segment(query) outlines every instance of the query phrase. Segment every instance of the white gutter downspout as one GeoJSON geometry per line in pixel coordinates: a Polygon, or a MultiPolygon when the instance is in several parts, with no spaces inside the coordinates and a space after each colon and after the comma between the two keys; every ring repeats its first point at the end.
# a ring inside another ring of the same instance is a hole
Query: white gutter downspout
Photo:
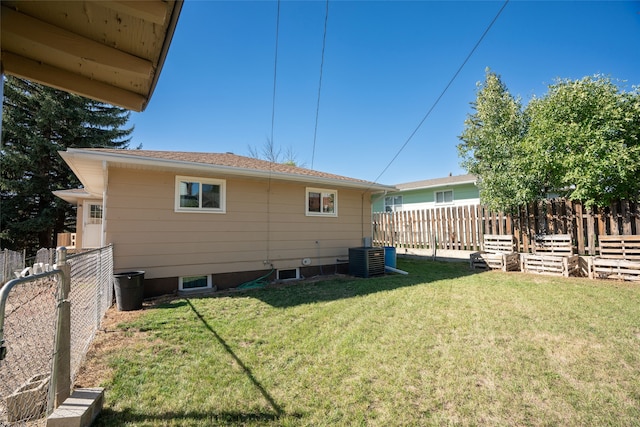
{"type": "MultiPolygon", "coordinates": [[[[371,210],[370,214],[373,219],[373,211],[375,203],[382,198],[386,197],[387,193],[388,195],[388,190],[385,190],[380,196],[373,199],[371,203],[371,210]]],[[[374,235],[373,222],[371,222],[370,225],[370,233],[372,240],[374,235]]],[[[364,194],[363,192],[362,198],[364,198],[364,194]]],[[[362,202],[360,203],[363,203],[363,199],[362,202]]]]}
{"type": "Polygon", "coordinates": [[[389,191],[387,190],[385,190],[381,195],[373,199],[372,204],[372,210],[375,203],[376,202],[387,195],[389,191]]]}
{"type": "Polygon", "coordinates": [[[106,205],[108,182],[108,174],[107,161],[103,159],[102,163],[103,173],[103,183],[102,206],[102,221],[101,230],[100,247],[104,247],[106,245],[105,240],[106,242],[106,217],[107,219],[106,210],[106,205]]]}

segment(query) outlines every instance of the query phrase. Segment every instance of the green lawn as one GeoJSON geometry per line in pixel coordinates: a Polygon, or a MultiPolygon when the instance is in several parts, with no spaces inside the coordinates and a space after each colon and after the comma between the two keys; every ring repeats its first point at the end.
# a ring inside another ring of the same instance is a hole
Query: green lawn
{"type": "Polygon", "coordinates": [[[640,425],[640,284],[495,272],[471,273],[467,264],[398,259],[398,267],[410,273],[369,279],[351,278],[257,290],[205,298],[183,298],[145,311],[137,321],[119,326],[129,334],[128,344],[102,355],[114,374],[101,385],[107,387],[105,409],[95,425],[168,426],[257,425],[307,426],[516,425],[640,425]]]}

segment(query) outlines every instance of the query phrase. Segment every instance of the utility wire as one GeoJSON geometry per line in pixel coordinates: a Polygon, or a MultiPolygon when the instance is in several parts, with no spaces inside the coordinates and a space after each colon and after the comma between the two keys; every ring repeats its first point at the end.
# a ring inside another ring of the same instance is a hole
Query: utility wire
{"type": "Polygon", "coordinates": [[[377,183],[380,178],[397,158],[406,147],[438,104],[474,53],[509,2],[509,0],[506,0],[491,22],[487,27],[477,42],[448,83],[419,123],[395,155],[372,183],[377,183]]]}
{"type": "Polygon", "coordinates": [[[280,10],[280,0],[278,0],[277,5],[276,33],[275,34],[275,48],[274,71],[273,83],[272,104],[271,131],[270,140],[271,144],[273,144],[274,127],[275,117],[275,104],[276,98],[277,76],[278,50],[279,32],[280,10]]]}
{"type": "MultiPolygon", "coordinates": [[[[277,1],[277,17],[276,22],[275,43],[274,66],[273,88],[272,101],[271,133],[270,138],[270,146],[273,147],[273,141],[275,117],[275,106],[277,82],[278,47],[279,35],[280,7],[280,0],[277,1]]],[[[269,174],[267,192],[267,211],[266,232],[267,236],[266,241],[266,260],[264,260],[265,265],[270,262],[270,216],[271,212],[270,209],[271,187],[271,176],[274,159],[269,162],[269,174]]]]}
{"type": "Polygon", "coordinates": [[[315,153],[317,133],[320,103],[322,82],[325,49],[326,43],[327,27],[329,7],[329,0],[326,0],[326,2],[324,28],[322,50],[321,56],[320,73],[318,89],[317,106],[316,111],[314,133],[311,165],[311,169],[313,169],[315,153]]]}

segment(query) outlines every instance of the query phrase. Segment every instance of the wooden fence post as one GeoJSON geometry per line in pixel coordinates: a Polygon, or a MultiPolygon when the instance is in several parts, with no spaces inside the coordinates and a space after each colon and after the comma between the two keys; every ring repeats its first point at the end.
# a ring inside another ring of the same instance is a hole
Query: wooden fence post
{"type": "Polygon", "coordinates": [[[585,243],[584,216],[581,202],[576,202],[572,204],[574,208],[573,211],[576,221],[576,233],[578,249],[578,253],[582,254],[585,253],[585,243]]]}
{"type": "Polygon", "coordinates": [[[619,215],[617,203],[616,204],[615,202],[611,204],[610,225],[611,235],[619,235],[619,215]]]}
{"type": "Polygon", "coordinates": [[[628,235],[632,234],[631,221],[631,215],[629,201],[621,201],[622,215],[622,235],[628,235]]]}

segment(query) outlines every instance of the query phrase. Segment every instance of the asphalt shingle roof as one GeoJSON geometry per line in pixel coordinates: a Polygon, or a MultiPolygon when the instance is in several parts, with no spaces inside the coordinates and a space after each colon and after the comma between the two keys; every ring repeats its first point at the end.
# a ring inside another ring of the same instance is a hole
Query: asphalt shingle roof
{"type": "Polygon", "coordinates": [[[310,169],[253,158],[238,155],[231,153],[213,153],[191,152],[165,151],[109,149],[92,148],[83,150],[104,153],[128,156],[135,156],[146,159],[165,160],[179,162],[186,162],[198,164],[219,166],[268,172],[272,172],[303,176],[332,179],[352,182],[369,183],[369,181],[337,175],[310,169]]]}

